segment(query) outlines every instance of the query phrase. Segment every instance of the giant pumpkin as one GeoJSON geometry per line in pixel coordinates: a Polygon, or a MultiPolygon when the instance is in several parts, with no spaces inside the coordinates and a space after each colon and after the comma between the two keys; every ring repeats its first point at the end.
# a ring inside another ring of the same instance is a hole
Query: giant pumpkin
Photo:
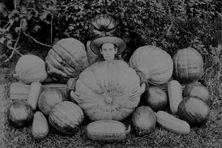
{"type": "Polygon", "coordinates": [[[70,93],[72,99],[79,104],[79,106],[83,108],[84,111],[92,121],[104,119],[105,120],[121,120],[125,118],[132,113],[137,106],[140,100],[140,95],[145,91],[145,86],[140,87],[140,81],[139,77],[133,69],[129,67],[127,63],[123,61],[117,60],[112,61],[104,61],[95,63],[86,69],[80,74],[79,78],[76,83],[76,90],[70,93]]]}
{"type": "Polygon", "coordinates": [[[204,72],[203,63],[203,59],[200,53],[196,50],[192,48],[185,48],[177,51],[173,58],[174,66],[174,77],[180,82],[186,84],[198,80],[202,77],[204,72]]]}
{"type": "Polygon", "coordinates": [[[47,71],[50,76],[56,80],[63,82],[65,82],[71,77],[75,77],[79,75],[87,66],[88,68],[88,62],[87,55],[86,53],[84,44],[78,40],[73,38],[65,38],[67,39],[62,39],[57,42],[48,53],[47,58],[46,56],[47,71]]]}
{"type": "Polygon", "coordinates": [[[148,82],[154,85],[164,84],[165,83],[171,78],[173,71],[173,62],[171,56],[165,51],[157,47],[149,45],[145,45],[147,46],[144,46],[137,48],[133,54],[130,59],[130,66],[139,71],[142,71],[145,75],[148,82]]]}

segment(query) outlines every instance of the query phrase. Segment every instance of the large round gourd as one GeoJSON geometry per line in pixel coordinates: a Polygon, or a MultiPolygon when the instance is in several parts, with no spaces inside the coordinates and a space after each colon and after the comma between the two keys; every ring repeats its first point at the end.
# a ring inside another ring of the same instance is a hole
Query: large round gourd
{"type": "Polygon", "coordinates": [[[134,70],[128,66],[126,62],[118,60],[112,61],[104,61],[95,63],[89,67],[80,74],[79,78],[76,83],[76,90],[70,93],[72,99],[78,103],[84,110],[86,114],[92,120],[102,120],[100,119],[109,120],[121,120],[130,115],[138,104],[140,100],[140,96],[144,91],[146,87],[140,87],[140,80],[138,76],[134,70]]]}
{"type": "Polygon", "coordinates": [[[57,42],[48,53],[47,58],[46,56],[47,71],[50,76],[55,80],[62,82],[66,82],[69,78],[78,76],[87,66],[88,68],[88,62],[87,55],[86,53],[84,44],[78,40],[73,38],[65,38],[67,39],[62,39],[57,42]]]}
{"type": "Polygon", "coordinates": [[[73,135],[77,130],[77,128],[82,121],[83,121],[84,117],[84,116],[83,112],[81,108],[75,104],[69,101],[63,101],[65,102],[58,103],[52,110],[49,115],[49,121],[52,126],[59,131],[64,134],[73,135]]]}
{"type": "Polygon", "coordinates": [[[31,54],[26,54],[28,55],[23,55],[23,56],[19,58],[18,62],[16,63],[15,70],[15,74],[14,76],[19,80],[25,83],[29,84],[35,81],[40,81],[40,82],[44,81],[47,77],[46,66],[44,61],[39,57],[31,54]]]}
{"type": "Polygon", "coordinates": [[[203,59],[200,53],[196,50],[192,48],[184,48],[186,49],[181,49],[177,51],[173,58],[174,66],[174,77],[180,82],[186,84],[184,83],[188,83],[199,80],[203,75],[204,73],[203,63],[203,59]]]}
{"type": "Polygon", "coordinates": [[[137,48],[133,54],[130,59],[130,66],[137,70],[142,71],[145,75],[149,83],[156,85],[163,84],[167,82],[171,77],[173,72],[173,62],[171,56],[165,51],[157,47],[149,45],[145,45],[147,46],[144,46],[137,48]]]}

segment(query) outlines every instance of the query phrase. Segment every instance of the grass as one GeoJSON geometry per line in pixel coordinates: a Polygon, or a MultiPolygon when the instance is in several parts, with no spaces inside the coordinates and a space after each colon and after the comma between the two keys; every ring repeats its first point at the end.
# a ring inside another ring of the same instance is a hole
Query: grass
{"type": "MultiPolygon", "coordinates": [[[[10,68],[2,69],[0,75],[0,138],[0,147],[2,148],[6,147],[9,148],[13,147],[20,148],[20,147],[49,148],[51,147],[56,148],[86,147],[93,148],[109,148],[113,147],[118,148],[126,147],[130,148],[141,147],[182,147],[197,148],[214,147],[218,148],[222,147],[222,102],[221,98],[222,94],[222,88],[220,71],[220,67],[208,67],[205,74],[204,78],[211,93],[211,111],[209,121],[201,127],[197,127],[191,126],[191,132],[187,135],[180,135],[169,132],[157,125],[156,130],[149,135],[141,136],[143,137],[136,136],[133,130],[131,132],[127,137],[126,141],[118,143],[107,143],[88,140],[84,132],[84,128],[90,122],[86,120],[79,128],[78,132],[72,136],[66,136],[59,133],[54,129],[51,126],[49,135],[45,138],[41,140],[37,140],[32,138],[31,133],[31,124],[29,127],[18,129],[16,129],[8,125],[6,115],[6,111],[10,101],[8,97],[8,90],[11,80],[9,76],[6,80],[4,77],[13,72],[14,63],[13,62],[10,68]]],[[[126,119],[123,123],[130,123],[130,119],[126,119]]]]}

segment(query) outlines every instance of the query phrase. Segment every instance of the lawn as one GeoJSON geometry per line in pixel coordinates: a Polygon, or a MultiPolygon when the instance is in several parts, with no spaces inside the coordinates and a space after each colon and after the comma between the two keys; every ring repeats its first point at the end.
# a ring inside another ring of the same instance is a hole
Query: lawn
{"type": "MultiPolygon", "coordinates": [[[[52,148],[59,147],[63,148],[76,147],[93,147],[97,148],[102,147],[116,147],[114,148],[123,147],[133,147],[131,148],[140,147],[185,147],[194,148],[201,147],[199,148],[210,147],[222,147],[222,100],[220,96],[222,96],[222,88],[220,72],[220,66],[216,67],[212,67],[208,66],[205,71],[206,71],[204,78],[207,85],[211,93],[211,109],[210,118],[208,122],[201,127],[197,127],[191,126],[191,132],[187,135],[180,135],[169,132],[157,125],[155,131],[149,135],[143,136],[142,137],[136,136],[133,130],[131,132],[127,137],[126,141],[118,143],[107,143],[92,141],[85,136],[84,129],[89,122],[90,121],[86,120],[81,125],[78,131],[75,135],[71,136],[66,136],[59,133],[54,129],[51,126],[49,135],[45,138],[41,140],[36,140],[32,138],[31,133],[31,124],[29,127],[18,129],[16,129],[8,125],[6,115],[6,109],[10,102],[8,95],[9,87],[12,80],[10,76],[13,72],[13,68],[16,62],[11,62],[10,66],[5,68],[1,68],[0,77],[0,147],[2,148],[7,147],[11,148],[12,147],[20,148],[21,147],[36,147],[34,148],[43,147],[54,147],[52,148]]],[[[129,118],[122,122],[127,124],[131,124],[129,118]]]]}

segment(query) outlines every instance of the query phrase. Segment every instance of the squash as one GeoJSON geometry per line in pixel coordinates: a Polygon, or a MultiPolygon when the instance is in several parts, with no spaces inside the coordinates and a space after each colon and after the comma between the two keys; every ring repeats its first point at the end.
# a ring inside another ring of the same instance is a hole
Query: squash
{"type": "Polygon", "coordinates": [[[66,83],[69,78],[78,76],[87,66],[88,68],[88,62],[87,55],[86,53],[84,44],[78,40],[73,38],[66,38],[60,40],[53,45],[52,49],[50,49],[47,56],[45,60],[46,62],[47,67],[47,71],[50,77],[56,81],[63,82],[61,83],[65,82],[66,83]]]}
{"type": "Polygon", "coordinates": [[[132,123],[135,128],[135,130],[136,134],[141,136],[147,134],[149,134],[155,130],[156,124],[156,117],[154,112],[150,107],[146,106],[142,106],[138,107],[132,115],[132,123]]]}
{"type": "Polygon", "coordinates": [[[196,82],[192,82],[194,83],[190,83],[186,85],[183,91],[183,95],[184,97],[191,96],[198,97],[208,104],[210,103],[210,94],[207,88],[208,87],[206,87],[200,83],[196,82]]]}
{"type": "Polygon", "coordinates": [[[170,55],[165,51],[159,48],[154,46],[146,45],[147,46],[143,46],[136,49],[131,57],[129,62],[130,66],[138,71],[142,71],[145,75],[147,80],[150,84],[157,85],[163,84],[167,82],[171,77],[173,72],[173,61],[170,55]]]}
{"type": "Polygon", "coordinates": [[[114,60],[112,61],[104,61],[95,63],[86,69],[80,74],[79,78],[76,83],[76,89],[70,93],[72,101],[76,101],[84,111],[89,118],[94,121],[97,120],[122,120],[128,116],[132,113],[139,103],[141,94],[145,91],[145,85],[140,86],[140,80],[138,76],[135,71],[131,68],[129,66],[126,62],[118,60],[114,60]]]}
{"type": "Polygon", "coordinates": [[[199,80],[203,75],[204,73],[203,63],[203,59],[201,55],[198,51],[194,49],[189,47],[190,48],[186,48],[178,50],[176,54],[175,54],[173,58],[174,66],[174,76],[179,82],[184,84],[191,83],[191,82],[199,80]]]}
{"type": "Polygon", "coordinates": [[[120,141],[124,141],[129,133],[130,133],[131,129],[130,125],[127,130],[126,126],[124,124],[118,121],[112,120],[98,120],[100,121],[95,121],[88,124],[86,128],[86,134],[89,139],[98,141],[113,142],[120,141]]]}
{"type": "Polygon", "coordinates": [[[10,126],[11,125],[18,128],[23,127],[29,125],[30,121],[31,122],[33,118],[33,111],[31,106],[26,102],[22,100],[15,100],[17,101],[13,101],[9,106],[7,111],[7,115],[10,126]]]}
{"type": "Polygon", "coordinates": [[[39,111],[35,112],[33,121],[32,126],[32,136],[36,139],[40,139],[44,138],[48,135],[49,131],[48,121],[47,120],[45,116],[39,111]]]}
{"type": "Polygon", "coordinates": [[[76,130],[77,132],[78,127],[82,122],[84,118],[84,116],[83,112],[81,108],[75,104],[69,101],[65,101],[58,103],[52,110],[49,115],[49,121],[52,126],[59,131],[64,134],[71,135],[75,134],[76,130]]]}
{"type": "MultiPolygon", "coordinates": [[[[9,91],[9,98],[12,100],[23,100],[27,101],[29,96],[30,90],[31,85],[26,84],[20,81],[18,82],[14,82],[10,84],[9,91]]],[[[65,93],[67,93],[67,86],[66,84],[54,83],[48,83],[46,84],[42,84],[41,87],[42,88],[41,91],[45,90],[46,89],[52,88],[53,89],[55,88],[60,90],[65,97],[69,96],[65,93]]]]}
{"type": "Polygon", "coordinates": [[[39,110],[43,113],[44,113],[44,115],[48,116],[53,107],[57,104],[61,102],[66,100],[66,98],[65,98],[60,90],[53,88],[49,89],[42,90],[44,91],[40,94],[39,98],[38,103],[39,110]]]}
{"type": "Polygon", "coordinates": [[[16,64],[15,68],[15,72],[14,77],[23,82],[27,84],[29,84],[33,82],[38,81],[42,82],[43,81],[47,78],[46,65],[44,61],[39,57],[34,55],[28,54],[20,57],[16,64]]]}
{"type": "Polygon", "coordinates": [[[173,114],[176,114],[178,110],[178,107],[180,103],[183,99],[182,92],[182,87],[180,83],[176,80],[171,80],[168,84],[168,94],[170,109],[173,114]]]}
{"type": "Polygon", "coordinates": [[[14,101],[19,100],[28,100],[30,89],[30,85],[28,85],[22,82],[14,82],[10,84],[9,91],[9,98],[14,101]]]}
{"type": "Polygon", "coordinates": [[[168,104],[168,100],[166,92],[160,88],[155,86],[151,86],[151,88],[150,86],[146,92],[145,90],[146,96],[144,99],[145,99],[145,103],[149,106],[155,111],[167,109],[166,108],[168,104]]]}
{"type": "Polygon", "coordinates": [[[32,82],[30,88],[29,96],[28,98],[28,102],[31,106],[33,110],[36,110],[38,102],[39,96],[41,92],[41,86],[42,86],[40,82],[32,82]]]}
{"type": "Polygon", "coordinates": [[[171,132],[173,132],[179,134],[183,134],[183,135],[191,133],[190,132],[190,126],[187,122],[175,117],[172,115],[164,111],[158,111],[156,114],[157,119],[157,123],[163,127],[171,132]]]}
{"type": "Polygon", "coordinates": [[[190,123],[191,124],[196,125],[200,125],[206,123],[208,121],[210,113],[210,109],[209,107],[204,101],[197,97],[185,97],[183,101],[179,104],[178,110],[178,114],[180,118],[190,123]]]}

